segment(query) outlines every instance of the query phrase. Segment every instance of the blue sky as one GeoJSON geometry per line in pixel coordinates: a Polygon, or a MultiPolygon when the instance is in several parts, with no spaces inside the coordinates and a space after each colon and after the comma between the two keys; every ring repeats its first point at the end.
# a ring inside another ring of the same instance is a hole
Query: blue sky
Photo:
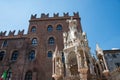
{"type": "Polygon", "coordinates": [[[37,17],[40,17],[40,14],[43,13],[49,13],[51,17],[53,13],[58,13],[62,16],[63,12],[69,12],[70,15],[73,15],[73,12],[79,12],[80,18],[81,16],[81,20],[83,31],[85,31],[87,33],[88,41],[89,41],[89,45],[91,48],[91,52],[94,53],[96,45],[96,43],[98,43],[102,49],[106,50],[107,49],[116,48],[120,48],[120,0],[0,0],[0,31],[3,31],[8,30],[6,31],[13,30],[11,31],[16,30],[17,32],[20,28],[20,30],[25,29],[26,33],[27,32],[29,23],[29,21],[31,14],[37,14],[37,17]]]}

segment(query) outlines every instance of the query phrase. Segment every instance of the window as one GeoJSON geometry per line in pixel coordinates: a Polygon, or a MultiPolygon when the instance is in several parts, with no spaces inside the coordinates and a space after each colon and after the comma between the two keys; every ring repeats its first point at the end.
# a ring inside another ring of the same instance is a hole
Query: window
{"type": "Polygon", "coordinates": [[[31,30],[31,32],[36,32],[36,27],[34,25],[31,30]]]}
{"type": "Polygon", "coordinates": [[[29,71],[27,72],[26,72],[25,76],[25,80],[32,80],[32,73],[33,72],[29,71]]]}
{"type": "Polygon", "coordinates": [[[14,51],[12,54],[11,60],[14,61],[16,61],[18,56],[18,51],[14,51]]]}
{"type": "Polygon", "coordinates": [[[9,71],[8,69],[6,80],[11,80],[12,74],[11,68],[9,71]]]}
{"type": "Polygon", "coordinates": [[[116,54],[112,54],[112,57],[115,58],[117,57],[116,54]]]}
{"type": "Polygon", "coordinates": [[[120,67],[120,63],[115,63],[116,67],[120,67]]]}
{"type": "Polygon", "coordinates": [[[6,39],[3,43],[3,47],[6,47],[8,42],[7,41],[6,39]]]}
{"type": "Polygon", "coordinates": [[[47,29],[48,33],[49,32],[53,31],[53,28],[50,24],[47,29]]]}
{"type": "Polygon", "coordinates": [[[28,59],[31,61],[35,59],[35,51],[33,49],[29,54],[28,59]]]}
{"type": "Polygon", "coordinates": [[[2,51],[0,53],[0,61],[2,61],[4,57],[5,53],[6,52],[2,51]]]}
{"type": "Polygon", "coordinates": [[[52,57],[52,51],[48,51],[48,57],[52,57]]]}
{"type": "Polygon", "coordinates": [[[48,41],[48,44],[52,45],[56,42],[54,42],[54,38],[52,37],[50,37],[48,41]]]}
{"type": "Polygon", "coordinates": [[[32,45],[37,45],[38,41],[37,43],[37,38],[33,38],[32,41],[32,45]]]}
{"type": "Polygon", "coordinates": [[[60,24],[58,25],[57,26],[56,30],[61,31],[62,30],[62,26],[60,24]]]}

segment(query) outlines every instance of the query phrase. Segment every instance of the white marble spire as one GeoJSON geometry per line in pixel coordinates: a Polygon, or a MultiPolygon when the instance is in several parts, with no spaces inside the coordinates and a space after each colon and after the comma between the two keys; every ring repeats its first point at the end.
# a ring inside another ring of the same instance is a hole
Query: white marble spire
{"type": "Polygon", "coordinates": [[[97,54],[99,54],[103,55],[103,51],[99,46],[97,42],[96,46],[96,50],[97,54]]]}

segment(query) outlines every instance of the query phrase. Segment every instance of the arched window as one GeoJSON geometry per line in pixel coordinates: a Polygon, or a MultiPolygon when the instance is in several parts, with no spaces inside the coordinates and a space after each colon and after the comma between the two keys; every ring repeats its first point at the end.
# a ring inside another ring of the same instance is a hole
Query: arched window
{"type": "Polygon", "coordinates": [[[32,41],[32,45],[37,45],[38,44],[37,39],[38,38],[33,38],[32,41]]]}
{"type": "Polygon", "coordinates": [[[53,29],[52,25],[49,25],[47,28],[48,33],[49,32],[53,31],[53,29]]]}
{"type": "Polygon", "coordinates": [[[14,51],[12,54],[11,60],[14,61],[16,61],[18,56],[18,51],[14,51]]]}
{"type": "Polygon", "coordinates": [[[28,59],[31,61],[35,59],[35,51],[33,49],[29,54],[28,59]]]}
{"type": "Polygon", "coordinates": [[[52,57],[52,51],[48,51],[48,57],[52,57]]]}
{"type": "Polygon", "coordinates": [[[3,47],[6,47],[8,43],[8,41],[6,39],[3,43],[3,47]]]}
{"type": "Polygon", "coordinates": [[[48,44],[53,45],[55,42],[53,37],[50,37],[48,41],[48,44]]]}
{"type": "Polygon", "coordinates": [[[57,25],[56,30],[61,31],[62,29],[62,25],[58,24],[60,25],[57,25]]]}
{"type": "Polygon", "coordinates": [[[6,52],[2,51],[0,53],[0,61],[2,61],[4,57],[5,53],[6,52]]]}
{"type": "Polygon", "coordinates": [[[32,73],[33,72],[29,71],[27,72],[26,72],[25,76],[25,80],[32,80],[32,73]]]}
{"type": "Polygon", "coordinates": [[[31,32],[36,32],[36,27],[34,25],[31,30],[31,32]]]}

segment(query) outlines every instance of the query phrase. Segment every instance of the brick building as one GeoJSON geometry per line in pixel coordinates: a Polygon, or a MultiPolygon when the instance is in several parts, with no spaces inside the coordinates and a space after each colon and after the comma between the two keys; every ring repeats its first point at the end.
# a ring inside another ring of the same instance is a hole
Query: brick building
{"type": "Polygon", "coordinates": [[[20,31],[19,30],[17,35],[15,35],[15,29],[14,31],[10,31],[8,35],[6,35],[6,31],[1,31],[0,34],[0,76],[6,70],[8,71],[7,78],[6,80],[112,80],[114,79],[119,80],[120,79],[119,74],[120,70],[120,66],[119,57],[120,50],[102,50],[97,44],[96,47],[96,54],[98,59],[95,58],[91,56],[90,52],[90,48],[88,43],[87,36],[85,32],[83,32],[81,24],[81,19],[79,15],[79,13],[73,13],[73,16],[69,16],[69,14],[64,12],[63,16],[59,16],[58,12],[57,14],[53,14],[53,17],[49,17],[49,14],[41,14],[41,18],[37,18],[37,15],[31,15],[31,19],[29,21],[28,33],[24,35],[24,30],[20,31]]]}
{"type": "Polygon", "coordinates": [[[9,79],[16,80],[51,80],[52,78],[52,55],[55,50],[56,45],[58,46],[58,50],[61,51],[63,51],[64,46],[63,41],[63,32],[67,32],[69,30],[68,25],[69,24],[65,21],[68,19],[70,19],[70,17],[77,20],[77,27],[78,31],[82,32],[82,29],[80,21],[81,20],[78,13],[74,13],[73,16],[70,16],[69,15],[68,13],[64,13],[63,16],[59,16],[58,12],[57,14],[54,14],[53,17],[49,17],[49,14],[41,14],[41,17],[39,18],[36,17],[36,15],[31,15],[31,19],[29,20],[29,24],[28,33],[26,34],[24,34],[24,29],[23,31],[19,31],[17,35],[13,34],[16,32],[14,31],[10,31],[8,35],[6,35],[6,31],[0,33],[0,75],[2,75],[3,71],[9,69],[7,77],[7,80],[11,80],[9,79]]]}
{"type": "Polygon", "coordinates": [[[120,80],[120,49],[105,50],[102,50],[98,45],[97,43],[96,48],[96,53],[98,60],[97,62],[96,60],[96,74],[98,77],[99,78],[103,80],[120,80]]]}

